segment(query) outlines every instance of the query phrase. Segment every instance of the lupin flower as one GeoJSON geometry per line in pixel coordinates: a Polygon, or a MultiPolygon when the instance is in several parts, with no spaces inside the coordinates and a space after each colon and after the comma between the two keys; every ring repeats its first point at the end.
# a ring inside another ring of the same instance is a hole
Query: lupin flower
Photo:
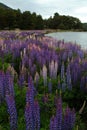
{"type": "Polygon", "coordinates": [[[84,52],[82,50],[78,50],[78,52],[77,52],[80,58],[83,59],[84,57],[84,52]]]}
{"type": "Polygon", "coordinates": [[[21,89],[24,85],[25,77],[24,78],[24,73],[21,73],[19,76],[18,85],[19,83],[19,85],[21,89]]]}
{"type": "Polygon", "coordinates": [[[10,76],[9,72],[6,72],[6,75],[4,72],[3,78],[3,82],[4,80],[3,85],[5,89],[5,95],[7,90],[9,93],[9,80],[10,76]]]}
{"type": "Polygon", "coordinates": [[[3,73],[4,72],[0,71],[0,103],[1,103],[4,97],[4,93],[5,89],[4,91],[3,80],[3,73]]]}
{"type": "Polygon", "coordinates": [[[32,112],[32,108],[30,104],[28,102],[26,103],[25,112],[25,118],[26,126],[26,130],[35,130],[34,127],[34,121],[32,112]]]}
{"type": "Polygon", "coordinates": [[[51,130],[57,130],[57,118],[53,115],[50,120],[50,127],[49,125],[50,129],[51,130]]]}
{"type": "Polygon", "coordinates": [[[43,65],[42,74],[44,82],[44,86],[47,86],[47,69],[45,65],[43,65]]]}
{"type": "Polygon", "coordinates": [[[70,66],[71,65],[68,65],[66,74],[67,86],[69,90],[72,90],[72,86],[71,79],[70,66]]]}
{"type": "Polygon", "coordinates": [[[62,126],[62,101],[61,96],[57,99],[56,106],[56,112],[57,124],[57,130],[61,130],[62,126]]]}
{"type": "Polygon", "coordinates": [[[13,95],[14,97],[14,89],[13,80],[11,76],[9,79],[9,91],[10,95],[13,95]]]}
{"type": "Polygon", "coordinates": [[[23,53],[25,56],[26,54],[26,48],[24,48],[23,53]]]}
{"type": "Polygon", "coordinates": [[[58,63],[59,62],[55,61],[54,68],[54,77],[56,80],[58,69],[58,63]]]}
{"type": "Polygon", "coordinates": [[[35,80],[36,88],[38,85],[39,79],[40,77],[38,72],[36,72],[34,80],[35,80]]]}
{"type": "Polygon", "coordinates": [[[26,126],[26,130],[40,130],[40,110],[39,105],[37,99],[35,102],[34,99],[34,89],[32,85],[32,80],[33,79],[29,78],[29,83],[28,81],[29,85],[28,83],[29,87],[27,89],[26,97],[26,101],[25,114],[26,126]]]}
{"type": "Polygon", "coordinates": [[[64,63],[63,61],[61,68],[61,80],[63,80],[65,76],[64,73],[65,69],[64,71],[64,63]]]}
{"type": "Polygon", "coordinates": [[[5,75],[6,80],[5,78],[7,85],[6,91],[8,91],[10,95],[13,95],[14,97],[14,89],[13,80],[13,76],[12,76],[10,71],[7,71],[5,75]]]}
{"type": "Polygon", "coordinates": [[[70,128],[71,130],[70,125],[70,108],[68,106],[65,111],[64,118],[64,120],[63,129],[69,130],[70,128]]]}
{"type": "Polygon", "coordinates": [[[67,60],[67,53],[66,51],[63,53],[62,60],[65,61],[67,60]]]}
{"type": "Polygon", "coordinates": [[[68,56],[71,61],[72,57],[73,54],[71,49],[68,53],[68,56]]]}
{"type": "Polygon", "coordinates": [[[28,79],[28,86],[31,90],[32,91],[32,95],[36,96],[35,95],[37,94],[36,89],[34,86],[33,80],[31,76],[29,76],[28,79]]]}
{"type": "Polygon", "coordinates": [[[71,128],[73,128],[75,124],[75,122],[76,116],[74,108],[73,109],[71,112],[71,122],[70,120],[71,128]]]}
{"type": "Polygon", "coordinates": [[[37,100],[35,100],[34,103],[34,115],[35,127],[36,130],[40,130],[40,109],[39,104],[37,100]]]}
{"type": "Polygon", "coordinates": [[[67,105],[67,109],[66,107],[65,112],[63,116],[62,105],[62,100],[60,95],[59,99],[57,94],[56,92],[55,102],[56,108],[56,116],[53,116],[50,121],[50,130],[55,130],[53,129],[58,130],[72,130],[75,124],[75,112],[73,108],[72,112],[68,106],[67,105]]]}
{"type": "Polygon", "coordinates": [[[6,101],[8,109],[8,111],[10,118],[10,129],[13,130],[17,130],[17,113],[15,103],[14,97],[11,95],[6,94],[6,101]]]}
{"type": "Polygon", "coordinates": [[[33,90],[31,88],[27,88],[26,97],[26,102],[30,104],[33,110],[34,104],[34,97],[33,90]]]}
{"type": "Polygon", "coordinates": [[[74,109],[72,112],[68,106],[67,107],[65,111],[64,118],[63,129],[66,130],[72,130],[73,126],[74,128],[75,120],[75,114],[74,109]]]}
{"type": "Polygon", "coordinates": [[[49,62],[49,68],[50,78],[53,78],[54,76],[54,71],[55,65],[53,59],[50,64],[49,62]]]}

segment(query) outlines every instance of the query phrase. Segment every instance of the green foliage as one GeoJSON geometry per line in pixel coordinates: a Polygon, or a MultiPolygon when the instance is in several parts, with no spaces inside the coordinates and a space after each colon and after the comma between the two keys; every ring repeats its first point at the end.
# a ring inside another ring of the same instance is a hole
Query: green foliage
{"type": "Polygon", "coordinates": [[[9,54],[5,54],[4,57],[4,62],[11,63],[12,61],[12,54],[8,53],[9,54]]]}
{"type": "Polygon", "coordinates": [[[86,130],[87,128],[86,123],[85,125],[85,121],[84,123],[82,119],[81,118],[81,114],[80,116],[77,112],[76,117],[76,121],[74,130],[86,130]]]}
{"type": "Polygon", "coordinates": [[[85,32],[86,30],[87,32],[87,23],[83,23],[82,25],[85,32]]]}
{"type": "Polygon", "coordinates": [[[37,29],[39,30],[47,28],[52,29],[57,29],[70,30],[77,29],[82,30],[82,29],[86,30],[86,24],[82,24],[81,21],[77,18],[71,16],[59,15],[58,13],[54,13],[54,15],[52,18],[51,16],[47,19],[44,20],[41,15],[37,15],[34,11],[34,13],[32,13],[29,11],[25,11],[22,13],[19,9],[17,10],[12,9],[6,6],[8,8],[0,8],[0,29],[13,29],[17,28],[25,30],[32,29],[37,29]]]}
{"type": "Polygon", "coordinates": [[[9,65],[12,61],[12,54],[11,54],[7,53],[9,54],[4,55],[2,60],[2,58],[0,58],[0,70],[2,70],[6,71],[9,65]]]}
{"type": "Polygon", "coordinates": [[[9,64],[5,62],[3,63],[2,64],[2,59],[0,59],[0,70],[4,70],[4,73],[6,71],[9,65],[9,64]]]}
{"type": "Polygon", "coordinates": [[[4,101],[1,105],[0,103],[0,125],[1,129],[0,130],[9,130],[9,126],[8,121],[9,123],[9,117],[7,111],[7,107],[4,101]]]}
{"type": "Polygon", "coordinates": [[[14,62],[14,68],[19,75],[19,70],[20,72],[19,67],[21,59],[20,57],[17,57],[15,58],[13,64],[14,62]]]}
{"type": "Polygon", "coordinates": [[[45,20],[46,25],[45,25],[47,28],[56,29],[70,30],[77,29],[83,29],[81,21],[77,18],[70,16],[60,15],[57,13],[55,13],[53,19],[51,16],[49,19],[48,18],[46,22],[45,20]]]}

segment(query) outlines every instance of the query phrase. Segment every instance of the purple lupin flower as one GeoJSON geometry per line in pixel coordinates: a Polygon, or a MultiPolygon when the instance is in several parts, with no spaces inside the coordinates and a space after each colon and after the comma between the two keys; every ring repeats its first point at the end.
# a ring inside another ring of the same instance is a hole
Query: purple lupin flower
{"type": "Polygon", "coordinates": [[[34,102],[34,97],[33,90],[31,88],[27,88],[26,97],[26,103],[29,103],[31,106],[33,110],[34,102]]]}
{"type": "Polygon", "coordinates": [[[34,86],[33,80],[31,76],[29,76],[28,79],[28,86],[31,90],[32,91],[32,95],[35,96],[37,92],[36,93],[36,88],[34,86]]]}
{"type": "Polygon", "coordinates": [[[54,68],[54,77],[56,80],[58,68],[58,63],[59,62],[55,61],[54,68]]]}
{"type": "Polygon", "coordinates": [[[57,99],[56,106],[56,112],[57,124],[57,130],[61,130],[62,128],[62,101],[61,96],[57,99]]]}
{"type": "Polygon", "coordinates": [[[67,60],[67,53],[66,51],[63,53],[62,60],[65,61],[67,60]]]}
{"type": "Polygon", "coordinates": [[[78,52],[77,52],[80,58],[83,59],[84,57],[84,52],[82,50],[78,50],[78,52]]]}
{"type": "Polygon", "coordinates": [[[35,100],[34,103],[34,115],[35,127],[36,130],[40,130],[40,109],[39,104],[37,100],[35,100]]]}
{"type": "Polygon", "coordinates": [[[66,83],[67,81],[67,86],[69,90],[72,90],[72,86],[71,79],[70,69],[70,65],[68,65],[66,75],[66,81],[67,79],[66,83]]]}
{"type": "Polygon", "coordinates": [[[5,94],[8,91],[10,95],[13,95],[14,96],[14,85],[13,85],[13,76],[11,75],[10,71],[6,71],[6,74],[5,74],[5,82],[7,83],[5,85],[6,85],[6,90],[5,90],[5,94]],[[7,84],[7,85],[6,85],[7,84]]]}
{"type": "Polygon", "coordinates": [[[74,108],[73,109],[71,112],[71,121],[70,119],[71,128],[73,128],[75,124],[76,116],[74,108]]]}
{"type": "Polygon", "coordinates": [[[32,82],[32,78],[30,77],[29,79],[27,91],[26,96],[26,105],[27,103],[25,110],[25,114],[26,126],[26,130],[40,130],[40,110],[39,106],[38,101],[34,101],[34,95],[35,97],[34,91],[34,87],[32,82]],[[30,117],[27,117],[28,116],[30,117]]]}
{"type": "Polygon", "coordinates": [[[68,106],[67,107],[65,111],[64,118],[63,129],[66,130],[72,130],[73,126],[74,128],[75,120],[75,111],[73,110],[72,112],[68,106]]]}
{"type": "Polygon", "coordinates": [[[14,97],[14,91],[13,78],[11,77],[9,77],[9,91],[10,95],[13,95],[14,97]]]}
{"type": "Polygon", "coordinates": [[[24,78],[24,73],[21,73],[19,77],[18,83],[21,89],[24,85],[25,77],[24,78]]]}
{"type": "Polygon", "coordinates": [[[3,71],[0,71],[0,104],[4,98],[4,93],[5,89],[4,91],[3,80],[3,71]]]}
{"type": "Polygon", "coordinates": [[[56,116],[53,115],[50,120],[50,130],[57,130],[57,120],[56,116]]]}
{"type": "Polygon", "coordinates": [[[34,122],[32,113],[32,109],[31,105],[27,102],[26,104],[25,111],[25,118],[26,126],[26,130],[35,130],[34,127],[34,122]]]}
{"type": "Polygon", "coordinates": [[[68,53],[68,56],[70,60],[71,60],[73,53],[71,49],[68,53]]]}
{"type": "Polygon", "coordinates": [[[61,68],[61,80],[63,80],[65,76],[64,73],[64,63],[63,61],[61,68]]]}
{"type": "Polygon", "coordinates": [[[14,97],[11,95],[6,94],[6,101],[8,109],[8,111],[10,118],[10,129],[13,130],[17,130],[17,113],[15,103],[14,97]]]}
{"type": "Polygon", "coordinates": [[[26,130],[34,130],[35,128],[34,114],[34,89],[32,85],[32,80],[30,77],[28,84],[28,86],[26,94],[26,103],[25,114],[26,126],[26,130]],[[27,115],[31,116],[27,119],[27,115]],[[31,121],[29,121],[29,120],[30,120],[31,121]],[[30,122],[30,125],[29,123],[30,122]]]}
{"type": "Polygon", "coordinates": [[[4,96],[6,93],[6,91],[9,91],[9,81],[7,76],[4,72],[3,74],[3,80],[4,92],[4,96]]]}

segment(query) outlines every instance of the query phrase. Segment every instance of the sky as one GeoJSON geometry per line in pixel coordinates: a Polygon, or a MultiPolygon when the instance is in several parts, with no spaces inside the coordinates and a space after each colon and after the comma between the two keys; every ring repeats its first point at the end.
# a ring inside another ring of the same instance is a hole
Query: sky
{"type": "Polygon", "coordinates": [[[0,2],[5,4],[10,7],[14,9],[18,9],[19,8],[22,12],[27,10],[27,11],[36,12],[38,14],[42,15],[43,18],[49,18],[49,17],[54,15],[55,12],[59,13],[61,15],[67,15],[79,18],[81,21],[81,22],[85,23],[83,22],[87,22],[87,0],[0,0],[0,2]]]}

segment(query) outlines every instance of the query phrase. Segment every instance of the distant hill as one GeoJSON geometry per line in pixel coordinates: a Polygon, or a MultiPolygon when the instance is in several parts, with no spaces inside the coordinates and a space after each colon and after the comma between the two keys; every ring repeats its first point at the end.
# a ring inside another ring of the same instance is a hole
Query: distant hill
{"type": "Polygon", "coordinates": [[[87,31],[87,23],[83,23],[83,25],[82,23],[84,31],[87,31]]]}
{"type": "Polygon", "coordinates": [[[11,8],[6,5],[2,3],[0,3],[0,8],[5,9],[13,9],[11,8]]]}

